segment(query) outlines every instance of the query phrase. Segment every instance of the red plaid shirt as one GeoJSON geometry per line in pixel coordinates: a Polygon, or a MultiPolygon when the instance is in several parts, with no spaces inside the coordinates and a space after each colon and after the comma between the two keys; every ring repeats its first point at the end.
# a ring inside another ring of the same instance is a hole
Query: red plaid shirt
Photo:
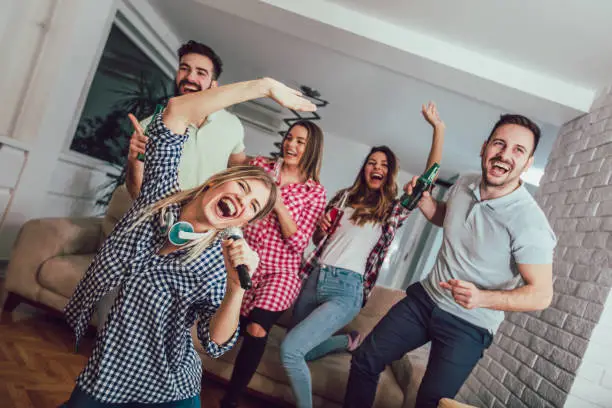
{"type": "MultiPolygon", "coordinates": [[[[390,213],[386,221],[382,226],[382,232],[379,239],[371,251],[367,259],[364,275],[363,292],[363,304],[365,304],[377,280],[379,272],[389,248],[395,236],[397,230],[403,223],[411,212],[401,206],[399,200],[396,200],[390,210],[390,213]]],[[[303,279],[309,276],[325,249],[328,241],[326,235],[319,243],[316,248],[309,256],[302,266],[299,276],[303,279]]],[[[340,201],[346,190],[341,190],[328,205],[324,211],[327,212],[340,201]]]]}
{"type": "MultiPolygon", "coordinates": [[[[297,226],[297,231],[288,238],[283,238],[277,215],[273,212],[265,218],[244,228],[244,237],[251,248],[257,252],[260,258],[260,262],[258,268],[252,276],[253,287],[245,292],[240,313],[246,317],[254,307],[272,311],[280,311],[288,309],[293,303],[301,288],[301,281],[297,275],[301,264],[304,251],[310,240],[316,224],[324,209],[326,200],[326,192],[322,185],[310,179],[304,183],[287,184],[279,188],[284,203],[291,215],[297,226]]],[[[261,167],[273,175],[279,174],[281,164],[258,156],[249,163],[261,167]]]]}

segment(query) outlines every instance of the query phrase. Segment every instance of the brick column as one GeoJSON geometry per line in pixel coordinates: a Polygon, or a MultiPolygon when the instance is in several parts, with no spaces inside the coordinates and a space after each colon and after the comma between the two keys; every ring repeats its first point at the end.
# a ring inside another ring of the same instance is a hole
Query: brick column
{"type": "MultiPolygon", "coordinates": [[[[553,266],[555,294],[552,305],[544,311],[531,313],[508,313],[492,345],[459,392],[458,399],[480,407],[578,407],[582,408],[612,406],[612,358],[606,357],[610,365],[601,364],[604,354],[598,357],[598,352],[612,354],[612,317],[603,319],[598,327],[612,282],[612,238],[612,189],[610,185],[612,172],[612,87],[608,87],[600,93],[590,112],[565,124],[561,129],[550,156],[539,188],[535,195],[553,227],[558,239],[553,266]],[[607,342],[608,347],[602,347],[601,342],[607,342]]],[[[604,315],[612,316],[612,309],[604,315]]]]}

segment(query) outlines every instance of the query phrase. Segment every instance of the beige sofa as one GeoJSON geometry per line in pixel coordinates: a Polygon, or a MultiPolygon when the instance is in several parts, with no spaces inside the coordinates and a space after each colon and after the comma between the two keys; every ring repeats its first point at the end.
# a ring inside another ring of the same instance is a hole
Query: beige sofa
{"type": "MultiPolygon", "coordinates": [[[[4,309],[11,310],[21,302],[28,302],[56,312],[63,309],[100,245],[130,204],[129,197],[124,187],[120,187],[114,194],[104,218],[51,218],[28,221],[22,228],[13,249],[6,276],[5,289],[8,293],[4,309]]],[[[415,395],[423,375],[428,353],[426,349],[420,349],[407,355],[387,368],[381,377],[376,403],[379,408],[408,408],[414,406],[415,395]]],[[[279,358],[279,346],[285,333],[291,312],[287,312],[273,329],[262,361],[249,387],[253,391],[268,396],[272,400],[293,404],[293,396],[279,358]]],[[[312,372],[315,407],[339,407],[344,395],[350,362],[350,354],[340,353],[309,363],[312,372]]],[[[393,304],[404,296],[404,292],[376,287],[367,305],[345,329],[368,333],[393,304]]],[[[201,353],[205,373],[221,379],[228,379],[231,373],[237,347],[218,359],[212,359],[201,353]]]]}
{"type": "Polygon", "coordinates": [[[12,310],[21,302],[31,303],[53,311],[62,311],[101,244],[111,231],[116,223],[131,205],[131,200],[125,186],[120,186],[114,193],[106,213],[105,217],[69,218],[47,218],[28,221],[21,229],[13,248],[7,270],[5,285],[7,295],[3,310],[12,310]]]}
{"type": "MultiPolygon", "coordinates": [[[[413,407],[417,391],[424,373],[428,355],[428,349],[424,347],[408,354],[385,369],[380,378],[375,404],[376,408],[406,408],[413,407]]],[[[286,331],[290,318],[289,310],[272,329],[269,338],[262,361],[249,385],[250,389],[293,406],[294,400],[288,379],[280,361],[279,348],[286,331]]],[[[350,353],[337,353],[309,363],[312,379],[314,407],[339,407],[342,403],[346,386],[350,364],[350,353]]],[[[368,334],[390,307],[405,296],[404,292],[380,287],[376,287],[373,291],[370,300],[355,319],[343,329],[343,332],[357,330],[364,334],[368,334]]],[[[227,381],[231,374],[238,347],[236,347],[216,360],[201,354],[205,371],[227,381]]]]}

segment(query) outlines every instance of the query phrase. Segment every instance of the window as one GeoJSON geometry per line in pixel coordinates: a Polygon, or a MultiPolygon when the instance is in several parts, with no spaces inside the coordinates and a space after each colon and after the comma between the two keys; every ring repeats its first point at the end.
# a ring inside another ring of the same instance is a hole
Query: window
{"type": "Polygon", "coordinates": [[[163,103],[173,92],[173,80],[169,77],[115,25],[113,25],[91,85],[70,149],[83,154],[120,166],[125,164],[129,140],[133,130],[127,114],[132,113],[140,119],[150,116],[158,103],[163,103]]]}

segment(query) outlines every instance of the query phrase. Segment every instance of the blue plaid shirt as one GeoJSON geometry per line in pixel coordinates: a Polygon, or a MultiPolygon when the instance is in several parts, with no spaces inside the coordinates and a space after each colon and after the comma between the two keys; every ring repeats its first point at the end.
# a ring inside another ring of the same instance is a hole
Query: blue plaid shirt
{"type": "MultiPolygon", "coordinates": [[[[141,192],[131,208],[118,223],[92,262],[65,309],[66,319],[75,332],[77,345],[88,325],[97,302],[112,289],[118,287],[118,295],[98,336],[92,355],[77,380],[78,386],[97,400],[107,403],[139,402],[144,403],[161,403],[190,398],[200,393],[202,364],[193,344],[190,329],[196,321],[199,341],[210,356],[217,358],[236,343],[237,331],[226,345],[217,345],[209,338],[209,322],[224,297],[226,285],[226,273],[219,239],[195,260],[188,263],[184,260],[185,250],[179,250],[167,255],[157,254],[167,238],[157,215],[129,230],[145,208],[178,190],[177,171],[183,145],[188,136],[174,134],[166,128],[159,114],[149,126],[149,140],[146,151],[144,178],[141,192]]],[[[176,205],[169,209],[177,220],[181,208],[176,205]]]]}

